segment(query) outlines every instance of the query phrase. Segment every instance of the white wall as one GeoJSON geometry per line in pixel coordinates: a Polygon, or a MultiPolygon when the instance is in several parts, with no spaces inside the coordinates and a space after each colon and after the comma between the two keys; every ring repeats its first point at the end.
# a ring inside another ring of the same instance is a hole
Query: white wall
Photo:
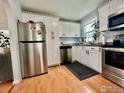
{"type": "Polygon", "coordinates": [[[7,18],[6,10],[5,10],[2,0],[0,0],[0,29],[6,29],[8,27],[7,18]]]}
{"type": "Polygon", "coordinates": [[[19,0],[3,0],[6,10],[8,19],[8,25],[10,32],[10,38],[11,42],[10,40],[11,48],[11,52],[12,64],[13,72],[14,82],[12,83],[16,84],[20,82],[21,80],[21,72],[20,65],[19,50],[18,42],[17,27],[17,19],[21,19],[21,9],[19,0]]]}
{"type": "Polygon", "coordinates": [[[81,42],[81,38],[77,37],[78,38],[72,37],[61,37],[60,40],[61,40],[61,44],[69,44],[80,43],[81,42]]]}

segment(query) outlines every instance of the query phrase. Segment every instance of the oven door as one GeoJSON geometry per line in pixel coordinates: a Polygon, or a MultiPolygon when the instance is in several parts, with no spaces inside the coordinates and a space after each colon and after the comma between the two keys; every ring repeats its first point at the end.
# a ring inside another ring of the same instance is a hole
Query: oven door
{"type": "Polygon", "coordinates": [[[114,49],[108,50],[110,49],[103,49],[103,71],[104,69],[110,71],[112,73],[117,74],[121,77],[123,77],[124,75],[124,49],[120,50],[114,49]]]}

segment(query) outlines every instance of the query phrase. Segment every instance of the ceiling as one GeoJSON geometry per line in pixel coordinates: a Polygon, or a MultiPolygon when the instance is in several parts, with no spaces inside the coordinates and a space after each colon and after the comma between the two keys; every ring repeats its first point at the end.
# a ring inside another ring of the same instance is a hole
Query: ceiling
{"type": "Polygon", "coordinates": [[[6,28],[8,23],[7,20],[7,15],[4,7],[3,4],[2,0],[0,0],[0,28],[6,28]]]}
{"type": "Polygon", "coordinates": [[[103,3],[107,1],[108,0],[21,0],[22,9],[30,11],[40,12],[46,14],[48,14],[60,17],[60,18],[69,20],[78,21],[82,18],[86,16],[86,15],[94,10],[103,3]]]}

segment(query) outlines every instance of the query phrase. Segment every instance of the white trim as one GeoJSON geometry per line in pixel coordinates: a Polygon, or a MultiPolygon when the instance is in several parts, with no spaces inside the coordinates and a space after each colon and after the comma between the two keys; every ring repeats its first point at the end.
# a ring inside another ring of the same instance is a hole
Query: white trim
{"type": "Polygon", "coordinates": [[[97,17],[96,17],[91,20],[83,24],[83,27],[95,21],[97,22],[97,17]]]}
{"type": "Polygon", "coordinates": [[[22,79],[18,80],[14,80],[13,82],[13,86],[15,84],[19,84],[22,80],[22,79]]]}
{"type": "Polygon", "coordinates": [[[60,66],[60,63],[58,63],[56,64],[48,65],[48,69],[49,67],[60,66]]]}
{"type": "Polygon", "coordinates": [[[0,85],[2,82],[3,81],[0,81],[0,85]]]}

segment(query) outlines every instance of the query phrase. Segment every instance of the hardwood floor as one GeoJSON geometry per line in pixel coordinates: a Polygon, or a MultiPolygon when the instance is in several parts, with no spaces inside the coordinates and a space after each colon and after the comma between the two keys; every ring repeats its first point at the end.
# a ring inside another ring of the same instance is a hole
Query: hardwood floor
{"type": "Polygon", "coordinates": [[[0,93],[8,93],[11,89],[13,86],[11,81],[6,82],[0,83],[0,93]]]}
{"type": "Polygon", "coordinates": [[[19,84],[14,87],[11,91],[10,93],[124,93],[124,89],[119,86],[102,77],[101,75],[97,75],[82,81],[78,80],[66,67],[62,66],[58,67],[55,67],[49,68],[49,73],[44,75],[34,77],[25,79],[19,84]]]}

